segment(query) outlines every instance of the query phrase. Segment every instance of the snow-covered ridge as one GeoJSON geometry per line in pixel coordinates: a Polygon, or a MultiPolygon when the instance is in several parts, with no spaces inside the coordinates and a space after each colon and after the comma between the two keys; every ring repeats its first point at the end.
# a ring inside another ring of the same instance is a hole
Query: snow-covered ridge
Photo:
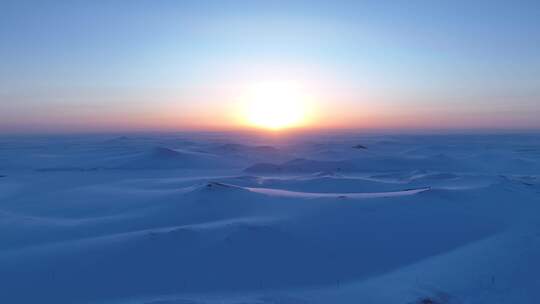
{"type": "Polygon", "coordinates": [[[244,189],[255,193],[259,193],[273,196],[295,198],[337,198],[344,199],[349,198],[353,199],[372,198],[394,197],[412,195],[424,192],[432,189],[429,187],[414,189],[408,189],[399,191],[385,192],[357,193],[326,193],[304,192],[292,191],[280,189],[249,187],[244,187],[216,182],[208,184],[219,187],[244,189]]]}

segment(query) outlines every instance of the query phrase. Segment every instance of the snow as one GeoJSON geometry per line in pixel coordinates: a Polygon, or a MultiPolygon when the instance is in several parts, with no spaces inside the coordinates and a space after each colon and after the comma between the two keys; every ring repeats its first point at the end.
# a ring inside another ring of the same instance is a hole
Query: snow
{"type": "Polygon", "coordinates": [[[0,137],[0,303],[237,303],[428,303],[537,303],[540,295],[540,134],[476,135],[364,135],[346,134],[293,136],[281,139],[235,134],[188,134],[41,136],[0,137]],[[370,149],[357,149],[358,143],[370,149]]]}
{"type": "Polygon", "coordinates": [[[324,193],[304,192],[300,192],[284,190],[280,189],[260,188],[249,187],[247,188],[242,188],[252,192],[260,193],[272,196],[284,197],[299,198],[343,198],[341,199],[349,198],[353,199],[372,198],[378,198],[391,197],[411,195],[417,194],[422,192],[430,190],[430,188],[426,188],[412,189],[400,191],[388,192],[355,193],[324,193]]]}

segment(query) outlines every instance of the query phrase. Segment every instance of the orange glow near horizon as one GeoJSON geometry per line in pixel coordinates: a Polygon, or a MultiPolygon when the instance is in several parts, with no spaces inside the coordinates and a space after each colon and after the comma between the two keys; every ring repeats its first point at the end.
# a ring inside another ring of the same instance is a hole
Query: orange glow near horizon
{"type": "Polygon", "coordinates": [[[450,107],[446,103],[451,102],[443,99],[437,104],[425,101],[437,97],[425,96],[419,101],[410,100],[408,95],[396,96],[395,92],[382,92],[365,87],[356,87],[344,80],[327,76],[327,78],[320,77],[314,72],[309,75],[301,75],[297,73],[275,73],[263,70],[246,76],[232,76],[210,82],[205,86],[186,89],[161,89],[148,92],[135,90],[129,94],[113,92],[105,96],[91,91],[87,92],[88,99],[83,100],[89,104],[94,100],[103,100],[103,107],[72,107],[68,101],[75,97],[67,93],[39,92],[46,99],[68,100],[64,103],[59,102],[57,106],[62,106],[63,111],[48,111],[45,105],[35,104],[32,111],[27,111],[25,124],[18,125],[16,120],[2,121],[9,129],[24,132],[62,131],[69,132],[141,131],[251,131],[281,135],[307,131],[348,130],[403,130],[456,129],[465,128],[472,129],[503,128],[508,129],[533,128],[538,120],[516,119],[505,112],[487,111],[479,107],[474,108],[468,105],[475,100],[453,100],[450,107]],[[113,104],[124,100],[134,102],[113,104]]]}

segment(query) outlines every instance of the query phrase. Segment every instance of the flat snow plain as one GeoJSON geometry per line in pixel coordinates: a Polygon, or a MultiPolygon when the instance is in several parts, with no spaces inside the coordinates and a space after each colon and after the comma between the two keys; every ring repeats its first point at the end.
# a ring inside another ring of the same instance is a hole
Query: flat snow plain
{"type": "Polygon", "coordinates": [[[286,138],[210,133],[203,133],[154,135],[0,136],[0,303],[108,303],[187,304],[220,303],[228,304],[381,303],[404,304],[437,303],[540,303],[540,134],[472,135],[369,135],[345,134],[290,136],[286,138]]]}

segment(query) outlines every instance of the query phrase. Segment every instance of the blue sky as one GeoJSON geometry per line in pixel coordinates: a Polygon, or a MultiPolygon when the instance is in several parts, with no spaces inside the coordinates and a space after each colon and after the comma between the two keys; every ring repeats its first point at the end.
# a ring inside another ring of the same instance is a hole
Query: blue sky
{"type": "Polygon", "coordinates": [[[336,116],[347,122],[343,127],[440,128],[540,128],[540,2],[536,1],[2,1],[0,12],[0,131],[71,130],[176,129],[228,127],[232,122],[223,117],[241,85],[254,79],[262,81],[286,78],[313,83],[313,90],[318,92],[320,102],[332,118],[321,116],[319,124],[338,127],[336,116]]]}

